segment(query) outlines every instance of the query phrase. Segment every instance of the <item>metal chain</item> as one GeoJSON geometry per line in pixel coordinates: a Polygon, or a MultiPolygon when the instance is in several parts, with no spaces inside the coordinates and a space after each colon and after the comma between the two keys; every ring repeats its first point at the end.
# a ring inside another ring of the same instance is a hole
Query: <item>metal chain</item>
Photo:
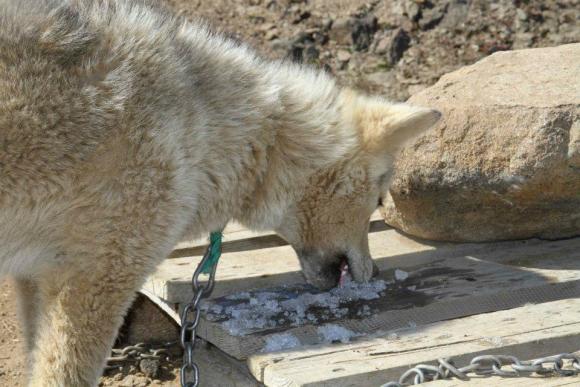
{"type": "Polygon", "coordinates": [[[169,355],[168,348],[176,344],[176,342],[172,342],[164,345],[160,348],[153,348],[144,343],[140,343],[127,346],[121,349],[112,349],[112,353],[110,357],[107,358],[105,370],[109,371],[117,369],[120,367],[120,363],[134,363],[136,364],[145,359],[164,360],[169,360],[169,355]]]}
{"type": "Polygon", "coordinates": [[[555,374],[563,376],[575,376],[580,374],[580,355],[566,353],[545,357],[529,361],[520,361],[516,356],[494,355],[484,355],[473,358],[469,365],[460,368],[456,367],[453,359],[438,359],[439,366],[420,364],[406,371],[398,380],[384,384],[380,387],[401,387],[419,384],[435,380],[448,379],[454,377],[466,381],[470,379],[469,374],[492,376],[493,375],[505,377],[526,377],[535,373],[540,375],[555,374]],[[550,367],[544,367],[547,363],[550,367]]]}
{"type": "Polygon", "coordinates": [[[201,261],[195,271],[192,277],[192,284],[193,296],[190,302],[184,306],[181,316],[181,327],[180,342],[184,352],[183,359],[183,363],[180,374],[180,381],[181,387],[197,387],[199,384],[199,368],[193,359],[193,355],[196,342],[196,329],[200,319],[201,315],[200,303],[202,299],[209,297],[213,290],[215,283],[215,275],[218,264],[212,266],[207,282],[202,286],[199,279],[203,266],[210,258],[212,250],[212,244],[210,243],[201,261]]]}

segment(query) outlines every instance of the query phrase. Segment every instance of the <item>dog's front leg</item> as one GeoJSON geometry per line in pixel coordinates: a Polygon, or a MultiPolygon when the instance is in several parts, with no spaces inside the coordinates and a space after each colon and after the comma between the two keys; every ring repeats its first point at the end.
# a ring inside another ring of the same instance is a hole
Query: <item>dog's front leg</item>
{"type": "Polygon", "coordinates": [[[32,359],[33,367],[29,385],[36,387],[92,387],[96,385],[113,342],[124,315],[146,275],[142,267],[130,265],[126,260],[110,257],[95,257],[95,264],[78,271],[62,273],[60,277],[56,273],[39,280],[39,289],[43,308],[38,320],[36,342],[32,359]]]}

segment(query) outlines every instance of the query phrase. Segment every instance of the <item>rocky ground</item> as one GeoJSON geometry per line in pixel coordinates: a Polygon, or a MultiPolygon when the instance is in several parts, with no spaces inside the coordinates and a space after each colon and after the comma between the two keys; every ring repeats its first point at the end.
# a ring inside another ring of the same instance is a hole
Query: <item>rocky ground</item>
{"type": "MultiPolygon", "coordinates": [[[[377,0],[371,1],[353,0],[159,0],[173,10],[189,18],[202,17],[210,21],[212,25],[236,39],[246,41],[262,54],[271,58],[286,58],[324,69],[335,75],[341,83],[370,92],[382,94],[394,100],[405,100],[411,95],[433,84],[444,74],[500,50],[508,50],[532,47],[552,46],[580,41],[580,0],[541,1],[537,0],[497,0],[492,2],[481,0],[377,0]]],[[[2,283],[0,287],[0,386],[24,386],[25,366],[20,333],[15,317],[15,302],[10,283],[2,283]]],[[[136,367],[126,367],[119,371],[110,372],[100,383],[104,386],[178,386],[176,363],[167,363],[156,378],[147,376],[136,367]]]]}
{"type": "Polygon", "coordinates": [[[191,19],[200,16],[211,21],[213,25],[238,39],[248,42],[260,52],[271,58],[287,58],[325,69],[338,77],[342,83],[367,91],[381,93],[395,100],[405,100],[412,94],[436,82],[440,76],[466,64],[470,64],[496,51],[558,45],[580,41],[580,0],[544,1],[532,0],[524,1],[447,0],[437,1],[413,0],[331,0],[240,0],[236,1],[218,0],[210,2],[199,0],[165,0],[170,6],[191,19]]]}

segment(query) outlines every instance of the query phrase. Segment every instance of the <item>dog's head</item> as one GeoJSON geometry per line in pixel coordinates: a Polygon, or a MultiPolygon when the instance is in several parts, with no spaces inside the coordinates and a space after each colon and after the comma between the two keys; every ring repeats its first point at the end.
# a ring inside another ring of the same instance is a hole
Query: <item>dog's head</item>
{"type": "Polygon", "coordinates": [[[440,117],[439,111],[402,104],[391,104],[381,100],[358,96],[348,97],[345,107],[345,118],[357,133],[357,145],[345,158],[314,174],[300,199],[289,207],[283,222],[276,231],[290,243],[297,252],[304,274],[308,282],[320,288],[327,289],[338,285],[341,261],[347,260],[353,279],[360,282],[368,281],[376,271],[370,255],[367,237],[370,217],[388,188],[395,156],[404,145],[434,125],[440,117]]]}

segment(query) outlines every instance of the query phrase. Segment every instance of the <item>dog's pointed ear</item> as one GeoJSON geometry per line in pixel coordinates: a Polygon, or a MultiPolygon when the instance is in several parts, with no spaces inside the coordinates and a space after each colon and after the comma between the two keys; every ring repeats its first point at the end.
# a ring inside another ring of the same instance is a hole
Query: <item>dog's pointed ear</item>
{"type": "Polygon", "coordinates": [[[379,100],[366,100],[363,104],[359,105],[356,111],[356,120],[364,149],[371,152],[397,151],[433,126],[441,118],[441,113],[434,109],[419,107],[403,103],[399,104],[394,104],[379,100]]]}

